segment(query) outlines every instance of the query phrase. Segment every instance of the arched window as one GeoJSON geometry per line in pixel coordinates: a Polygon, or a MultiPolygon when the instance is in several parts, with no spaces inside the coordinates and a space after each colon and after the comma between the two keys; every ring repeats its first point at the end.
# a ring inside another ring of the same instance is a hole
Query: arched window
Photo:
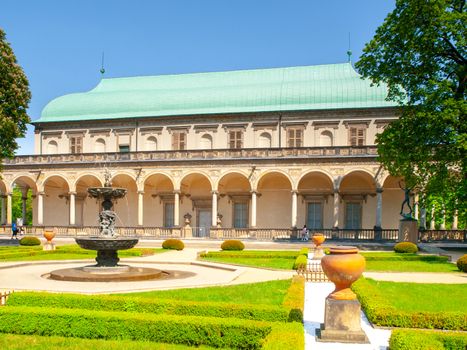
{"type": "Polygon", "coordinates": [[[201,137],[200,142],[200,149],[212,149],[212,138],[209,134],[205,134],[201,137]]]}
{"type": "Polygon", "coordinates": [[[58,152],[58,145],[56,141],[52,140],[48,142],[47,147],[47,154],[57,154],[58,152]]]}
{"type": "Polygon", "coordinates": [[[271,146],[271,136],[269,133],[265,132],[264,132],[260,134],[259,139],[258,146],[261,148],[270,148],[271,146]]]}
{"type": "Polygon", "coordinates": [[[320,137],[320,146],[333,146],[333,137],[331,132],[329,131],[322,131],[320,137]]]}
{"type": "Polygon", "coordinates": [[[102,153],[106,152],[106,144],[104,139],[100,138],[96,140],[94,146],[94,152],[98,153],[102,153]]]}
{"type": "Polygon", "coordinates": [[[155,136],[149,136],[146,140],[146,145],[145,149],[148,151],[156,151],[157,149],[157,140],[155,136]]]}

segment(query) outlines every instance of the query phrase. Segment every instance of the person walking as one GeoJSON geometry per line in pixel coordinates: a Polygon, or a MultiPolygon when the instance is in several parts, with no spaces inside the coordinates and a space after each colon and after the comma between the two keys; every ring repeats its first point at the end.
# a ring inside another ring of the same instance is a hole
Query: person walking
{"type": "Polygon", "coordinates": [[[17,237],[18,229],[17,225],[15,221],[13,221],[12,224],[11,229],[12,227],[12,235],[11,239],[16,238],[14,239],[18,239],[17,237]]]}
{"type": "Polygon", "coordinates": [[[306,224],[303,227],[302,231],[302,235],[301,240],[303,241],[307,241],[308,239],[308,230],[306,224]]]}

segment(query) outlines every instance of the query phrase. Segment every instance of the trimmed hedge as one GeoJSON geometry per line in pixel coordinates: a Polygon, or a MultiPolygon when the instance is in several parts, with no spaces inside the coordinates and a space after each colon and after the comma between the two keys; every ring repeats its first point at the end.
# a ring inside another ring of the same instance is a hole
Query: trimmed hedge
{"type": "Polygon", "coordinates": [[[294,263],[293,269],[296,270],[300,268],[303,268],[307,266],[308,260],[307,256],[303,255],[299,255],[296,259],[294,263]]]}
{"type": "Polygon", "coordinates": [[[391,350],[421,350],[444,349],[455,350],[467,348],[467,334],[456,332],[447,332],[433,331],[415,330],[398,329],[393,330],[389,341],[389,346],[391,350]]]}
{"type": "Polygon", "coordinates": [[[272,330],[266,338],[261,349],[273,350],[298,349],[305,349],[304,338],[304,329],[302,324],[296,323],[288,323],[274,326],[272,330]]]}
{"type": "MultiPolygon", "coordinates": [[[[184,344],[191,346],[207,345],[214,347],[242,349],[260,349],[264,340],[271,332],[274,324],[260,321],[241,320],[230,318],[220,318],[162,315],[139,314],[97,311],[22,307],[2,307],[0,311],[0,333],[5,333],[71,337],[93,339],[122,339],[184,344]]],[[[280,328],[285,324],[281,323],[280,328]]]]}
{"type": "Polygon", "coordinates": [[[162,244],[162,248],[167,249],[177,250],[179,251],[184,249],[184,242],[178,239],[166,239],[162,244]]]}
{"type": "Polygon", "coordinates": [[[303,276],[297,276],[299,275],[293,277],[292,282],[290,286],[284,299],[283,305],[286,309],[290,310],[288,320],[290,322],[296,321],[297,322],[302,322],[303,320],[304,305],[305,291],[305,280],[303,276]]]}
{"type": "Polygon", "coordinates": [[[304,247],[299,251],[299,255],[304,255],[308,256],[309,251],[308,248],[304,247]]]}
{"type": "Polygon", "coordinates": [[[418,261],[437,262],[441,263],[448,262],[449,258],[448,256],[428,255],[422,255],[405,253],[401,253],[397,256],[379,256],[381,257],[375,256],[362,254],[365,258],[366,261],[418,261]]]}
{"type": "Polygon", "coordinates": [[[244,250],[245,246],[244,243],[239,240],[225,240],[221,245],[221,249],[224,251],[240,251],[244,250]]]}
{"type": "Polygon", "coordinates": [[[19,240],[19,244],[23,246],[36,246],[41,245],[41,241],[37,237],[33,236],[25,236],[19,240]]]}
{"type": "Polygon", "coordinates": [[[463,272],[467,272],[467,254],[465,254],[457,260],[456,264],[459,270],[463,272]]]}
{"type": "Polygon", "coordinates": [[[366,315],[371,322],[379,326],[388,327],[415,328],[437,329],[450,330],[458,330],[467,331],[467,314],[460,312],[418,312],[398,310],[389,304],[383,295],[375,294],[373,290],[365,278],[360,278],[357,283],[352,284],[352,289],[356,294],[366,315]]]}
{"type": "Polygon", "coordinates": [[[246,251],[215,251],[217,252],[210,251],[206,253],[203,253],[199,256],[210,258],[222,257],[235,258],[271,258],[292,259],[296,259],[299,254],[295,251],[292,252],[288,251],[274,251],[270,252],[256,251],[244,250],[246,251]]]}
{"type": "MultiPolygon", "coordinates": [[[[104,295],[92,296],[73,294],[60,294],[33,292],[19,292],[9,295],[7,306],[49,307],[54,308],[79,309],[109,311],[133,312],[155,314],[221,317],[227,316],[243,319],[282,322],[295,321],[302,322],[302,316],[291,316],[292,313],[297,313],[296,308],[303,310],[303,305],[299,307],[299,302],[289,303],[283,307],[263,305],[248,305],[227,303],[153,299],[136,297],[128,297],[104,295]]],[[[297,283],[292,282],[289,292],[296,293],[292,287],[297,283]]],[[[300,297],[294,294],[290,300],[294,300],[300,297]]],[[[301,296],[302,303],[303,304],[303,296],[301,296]]]]}
{"type": "Polygon", "coordinates": [[[398,253],[414,253],[418,252],[418,248],[417,245],[411,242],[399,242],[401,243],[397,243],[394,247],[394,251],[398,253]]]}

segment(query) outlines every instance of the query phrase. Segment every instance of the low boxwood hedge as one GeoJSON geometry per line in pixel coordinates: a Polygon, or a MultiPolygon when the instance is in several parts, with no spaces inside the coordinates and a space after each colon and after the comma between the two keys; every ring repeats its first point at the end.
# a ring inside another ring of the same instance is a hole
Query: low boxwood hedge
{"type": "Polygon", "coordinates": [[[400,253],[402,254],[391,256],[383,256],[361,254],[365,257],[365,260],[370,261],[417,261],[436,262],[443,263],[449,261],[449,257],[445,256],[431,255],[423,255],[404,253],[406,254],[400,253]]]}
{"type": "Polygon", "coordinates": [[[384,296],[372,292],[373,288],[368,283],[365,278],[361,278],[358,282],[352,285],[352,289],[357,295],[362,307],[366,315],[371,322],[379,326],[388,327],[413,328],[438,329],[449,330],[456,330],[467,331],[467,314],[460,312],[418,312],[398,310],[389,304],[384,296]]]}
{"type": "Polygon", "coordinates": [[[156,314],[222,317],[228,316],[243,319],[284,322],[291,321],[302,322],[302,316],[290,316],[297,313],[296,309],[303,310],[303,296],[299,296],[301,291],[295,292],[297,283],[292,283],[288,293],[292,293],[291,300],[301,299],[301,307],[299,301],[289,303],[283,307],[263,305],[247,305],[227,303],[152,299],[137,297],[129,297],[102,295],[93,296],[74,294],[59,294],[35,292],[20,292],[14,293],[8,298],[7,306],[18,306],[41,307],[64,308],[109,311],[119,311],[156,314]]]}
{"type": "Polygon", "coordinates": [[[289,310],[289,314],[288,321],[291,322],[295,321],[298,322],[303,322],[304,301],[305,285],[305,280],[303,276],[294,276],[291,284],[284,298],[283,306],[289,310]]]}
{"type": "Polygon", "coordinates": [[[447,332],[433,331],[415,330],[397,329],[392,331],[389,343],[390,350],[420,350],[447,349],[452,350],[467,349],[467,334],[458,332],[447,332]]]}
{"type": "Polygon", "coordinates": [[[19,244],[22,246],[36,246],[41,245],[41,243],[40,239],[34,236],[25,236],[19,240],[19,244]]]}
{"type": "Polygon", "coordinates": [[[296,323],[288,323],[274,326],[269,334],[265,339],[263,345],[261,349],[272,350],[301,349],[305,349],[304,338],[304,329],[302,324],[296,323]]]}
{"type": "Polygon", "coordinates": [[[459,270],[463,272],[467,272],[467,254],[465,254],[457,260],[456,264],[459,270]]]}
{"type": "Polygon", "coordinates": [[[299,255],[297,251],[255,251],[245,250],[243,251],[215,251],[217,252],[210,251],[206,253],[203,253],[199,256],[210,258],[222,257],[235,258],[271,258],[292,259],[296,259],[298,255],[299,255]]]}
{"type": "Polygon", "coordinates": [[[166,249],[179,250],[179,251],[184,249],[184,242],[178,239],[168,239],[162,242],[162,248],[166,249]]]}
{"type": "Polygon", "coordinates": [[[394,247],[394,251],[398,253],[415,253],[419,250],[418,249],[417,245],[411,242],[399,242],[401,243],[397,243],[394,247]]]}
{"type": "Polygon", "coordinates": [[[305,255],[299,255],[296,259],[294,263],[293,269],[297,270],[297,269],[306,267],[308,262],[308,257],[305,255]]]}
{"type": "Polygon", "coordinates": [[[143,314],[82,310],[21,307],[2,307],[0,311],[0,333],[5,333],[71,337],[93,339],[121,339],[149,341],[182,344],[193,346],[206,345],[214,347],[242,349],[260,349],[265,339],[271,332],[274,324],[260,321],[241,320],[232,318],[221,318],[143,314]]]}
{"type": "Polygon", "coordinates": [[[244,250],[245,246],[244,243],[239,240],[225,240],[221,245],[221,249],[224,251],[240,251],[244,250]]]}

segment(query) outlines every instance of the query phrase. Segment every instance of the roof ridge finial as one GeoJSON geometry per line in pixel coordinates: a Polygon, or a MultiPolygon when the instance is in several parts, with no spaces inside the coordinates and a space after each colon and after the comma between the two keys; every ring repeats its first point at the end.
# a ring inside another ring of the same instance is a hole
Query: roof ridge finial
{"type": "Polygon", "coordinates": [[[347,52],[348,58],[348,63],[351,63],[351,58],[352,54],[350,40],[351,35],[349,31],[348,36],[348,48],[347,52]]]}
{"type": "Polygon", "coordinates": [[[101,78],[103,78],[105,72],[104,65],[104,50],[102,53],[101,67],[100,71],[101,75],[101,78]]]}

